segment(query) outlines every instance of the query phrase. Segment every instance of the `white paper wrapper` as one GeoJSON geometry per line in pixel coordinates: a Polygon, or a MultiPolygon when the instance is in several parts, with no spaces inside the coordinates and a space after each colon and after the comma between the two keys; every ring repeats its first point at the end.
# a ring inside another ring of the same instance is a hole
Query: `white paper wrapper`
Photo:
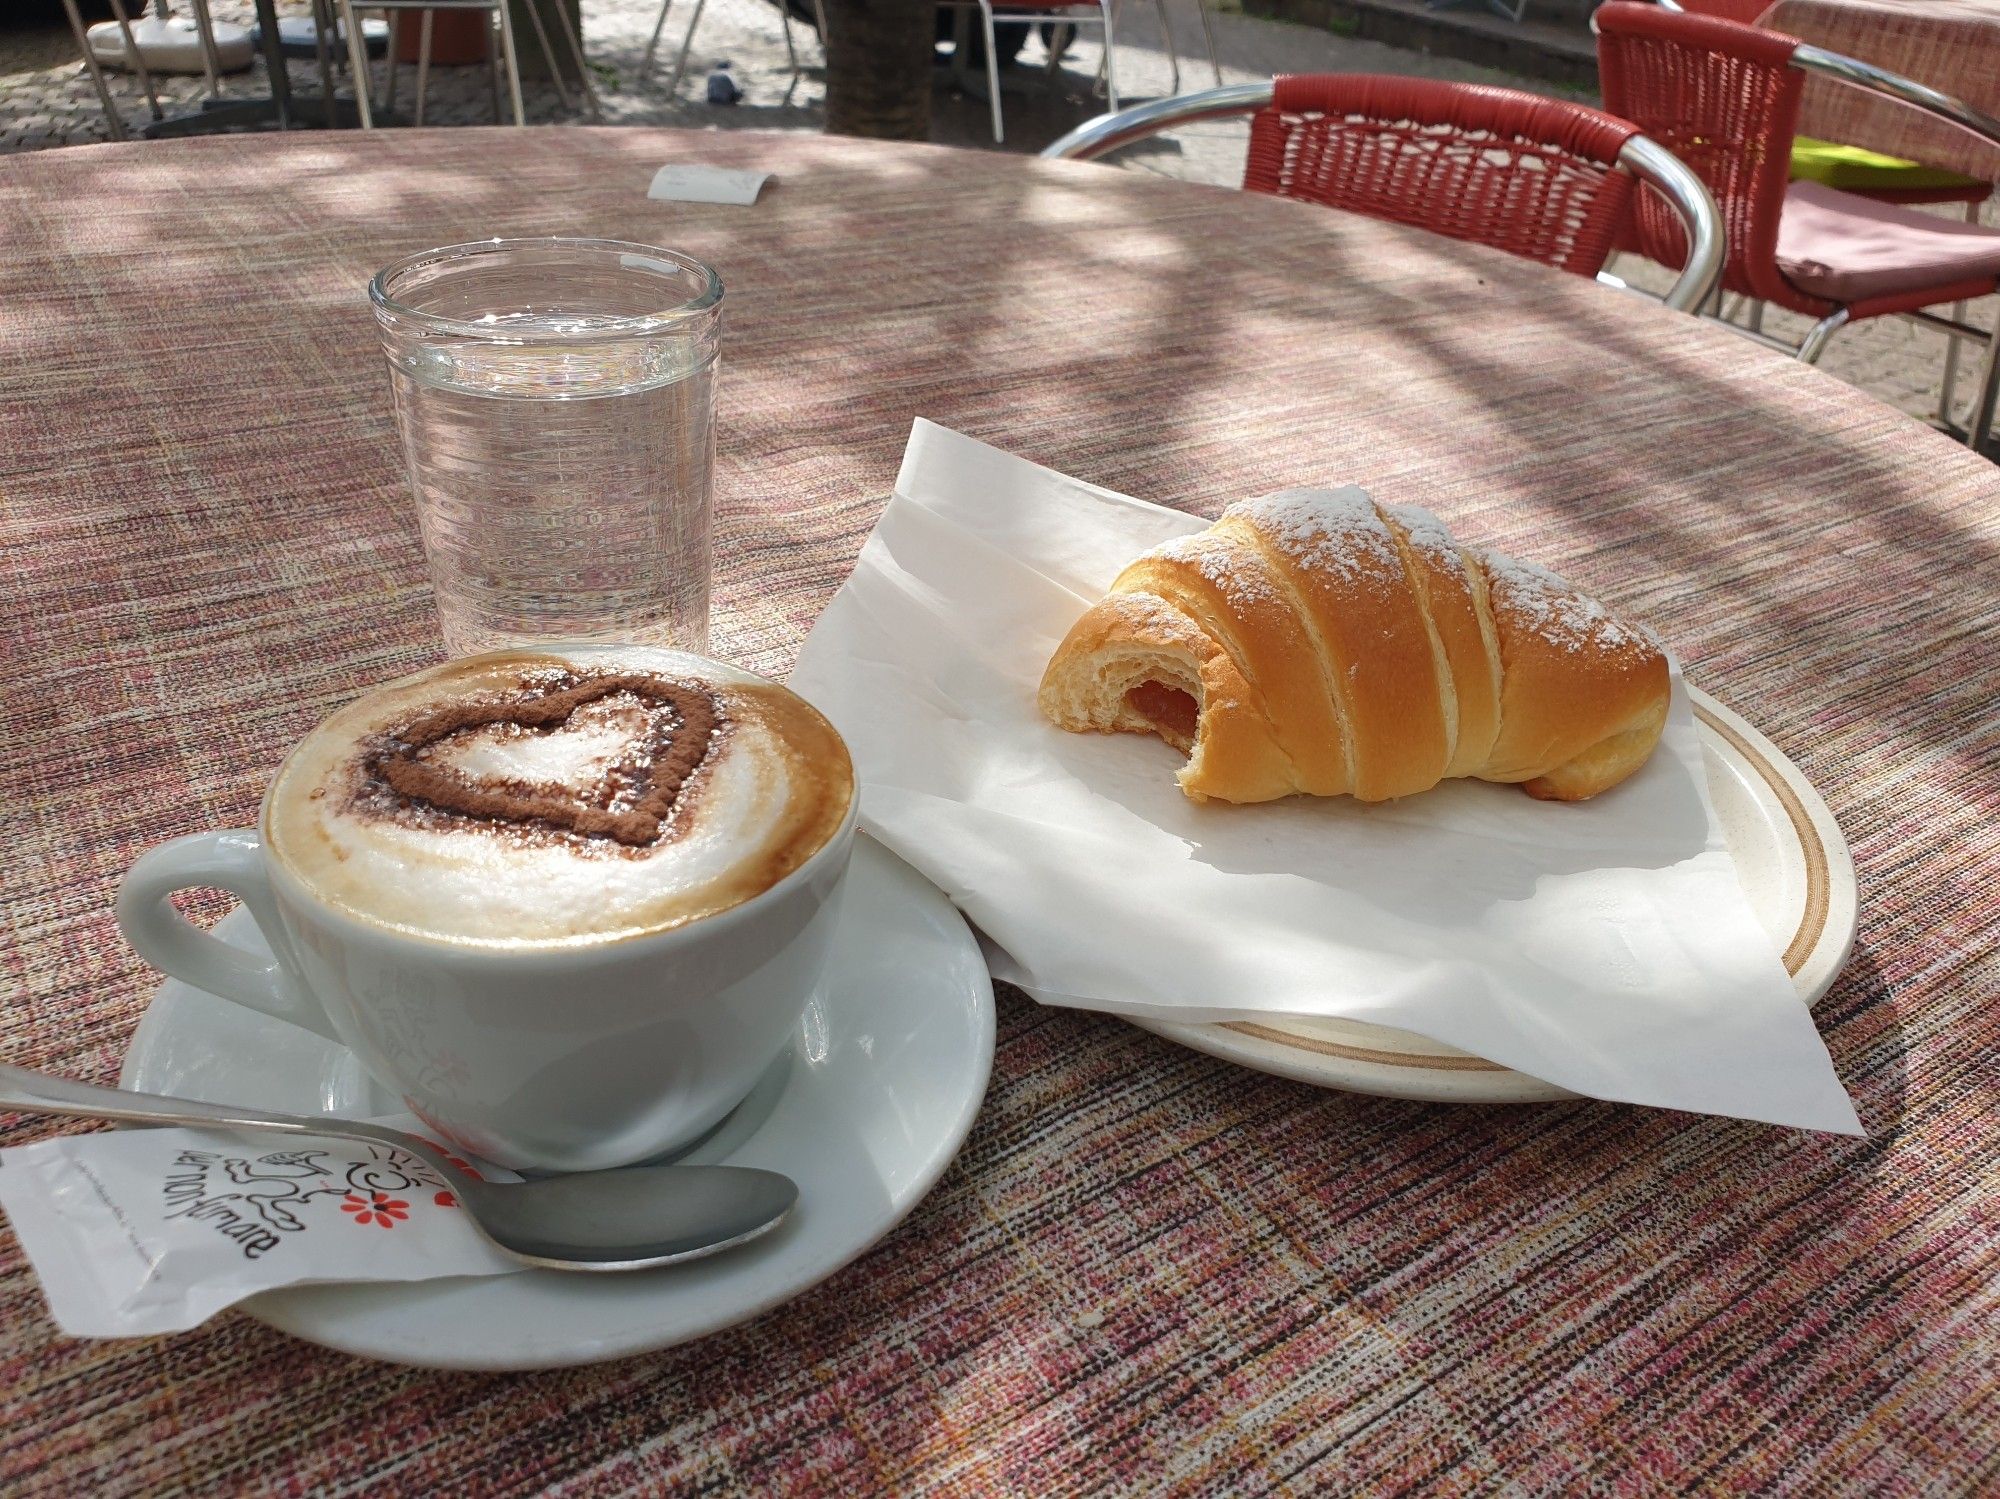
{"type": "MultiPolygon", "coordinates": [[[[994,973],[1048,1003],[1202,1023],[1272,1013],[1350,1018],[1403,1028],[1595,1097],[1849,1133],[1862,1132],[1814,1026],[1743,895],[1710,803],[1692,716],[1678,680],[1670,725],[1649,764],[1622,787],[1584,804],[1540,804],[1514,788],[1461,780],[1392,804],[1301,798],[1252,807],[1189,803],[1174,783],[1177,754],[1151,737],[1063,734],[1040,717],[1034,691],[1060,637],[1135,554],[1204,522],[1081,483],[919,420],[892,498],[855,569],[809,636],[792,681],[847,737],[863,779],[863,826],[944,889],[996,946],[994,973]]],[[[1367,477],[1328,473],[1327,486],[1367,477]]]]}
{"type": "MultiPolygon", "coordinates": [[[[0,1202],[40,1279],[57,1326],[74,1337],[113,1337],[185,1331],[248,1296],[277,1287],[330,1282],[405,1281],[511,1272],[522,1267],[478,1235],[437,1173],[406,1152],[361,1142],[255,1132],[159,1127],[60,1137],[0,1151],[0,1202]]],[[[519,1180],[503,1169],[478,1162],[476,1173],[490,1180],[519,1180]]],[[[406,1130],[416,1121],[383,1120],[406,1130]]]]}

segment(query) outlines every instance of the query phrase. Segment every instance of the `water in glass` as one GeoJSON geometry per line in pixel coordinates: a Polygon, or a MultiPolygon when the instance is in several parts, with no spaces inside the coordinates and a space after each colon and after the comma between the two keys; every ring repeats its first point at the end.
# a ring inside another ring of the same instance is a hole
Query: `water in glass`
{"type": "Polygon", "coordinates": [[[485,246],[471,247],[472,271],[409,276],[418,316],[379,304],[397,414],[447,648],[453,655],[556,639],[621,639],[701,652],[707,649],[718,310],[632,332],[634,314],[660,305],[658,288],[627,289],[633,255],[600,269],[583,250],[564,263],[542,241],[503,262],[485,246]],[[453,319],[451,326],[425,325],[424,312],[453,319]]]}

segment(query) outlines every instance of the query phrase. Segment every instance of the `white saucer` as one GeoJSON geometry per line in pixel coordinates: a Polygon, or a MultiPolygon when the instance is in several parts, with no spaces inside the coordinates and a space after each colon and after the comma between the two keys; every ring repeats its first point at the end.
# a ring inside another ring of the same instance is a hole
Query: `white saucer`
{"type": "MultiPolygon", "coordinates": [[[[808,1012],[794,1045],[732,1116],[684,1159],[765,1167],[792,1176],[802,1195],[789,1222],[750,1245],[697,1263],[648,1272],[599,1276],[537,1271],[398,1286],[323,1286],[264,1293],[242,1305],[249,1314],[295,1336],[349,1353],[412,1365],[496,1371],[561,1367],[655,1351],[737,1324],[785,1302],[851,1262],[890,1231],[931,1188],[962,1144],[985,1093],[994,1047],[993,987],[970,931],[939,890],[865,836],[857,844],[823,996],[808,1012]]],[[[350,1053],[314,1035],[172,980],[162,985],[137,1029],[120,1077],[125,1088],[300,1112],[365,1117],[403,1110],[369,1081],[350,1053]]],[[[244,947],[261,947],[254,924],[239,909],[216,930],[244,947]]]]}
{"type": "MultiPolygon", "coordinates": [[[[1851,951],[1858,925],[1858,887],[1850,853],[1830,809],[1794,764],[1750,724],[1701,691],[1689,686],[1712,799],[1747,899],[1772,940],[1803,1002],[1811,1007],[1829,990],[1851,951]]],[[[1552,1101],[1577,1097],[1572,1092],[1410,1032],[1353,1021],[1274,1015],[1262,1020],[1197,1025],[1133,1018],[1134,1023],[1167,1039],[1254,1069],[1338,1090],[1434,1102],[1477,1103],[1552,1101]]]]}

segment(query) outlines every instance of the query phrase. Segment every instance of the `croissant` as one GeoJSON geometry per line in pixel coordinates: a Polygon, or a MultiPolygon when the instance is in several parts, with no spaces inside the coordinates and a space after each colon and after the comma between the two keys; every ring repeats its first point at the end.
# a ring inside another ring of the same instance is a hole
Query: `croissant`
{"type": "Polygon", "coordinates": [[[1417,793],[1455,776],[1518,784],[1538,799],[1579,800],[1613,787],[1643,765],[1662,732],[1670,693],[1667,660],[1657,643],[1545,568],[1458,545],[1438,518],[1417,506],[1380,507],[1360,488],[1293,490],[1232,505],[1209,530],[1166,543],[1133,561],[1071,629],[1047,666],[1038,696],[1044,714],[1065,730],[1152,733],[1189,756],[1178,782],[1189,797],[1247,804],[1302,793],[1375,801],[1417,793]]]}

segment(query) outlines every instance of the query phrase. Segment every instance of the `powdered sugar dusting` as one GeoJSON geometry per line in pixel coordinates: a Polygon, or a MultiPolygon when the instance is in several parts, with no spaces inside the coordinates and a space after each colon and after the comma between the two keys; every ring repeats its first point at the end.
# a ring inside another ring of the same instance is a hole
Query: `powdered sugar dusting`
{"type": "Polygon", "coordinates": [[[1409,546],[1435,568],[1454,571],[1459,565],[1457,545],[1446,526],[1435,514],[1413,503],[1386,507],[1388,512],[1404,530],[1409,546]]]}
{"type": "Polygon", "coordinates": [[[1350,585],[1384,586],[1401,579],[1401,560],[1394,536],[1366,491],[1350,485],[1338,490],[1291,490],[1239,503],[1225,513],[1243,516],[1300,567],[1337,576],[1350,585]]]}
{"type": "Polygon", "coordinates": [[[1210,584],[1233,603],[1274,602],[1276,591],[1254,559],[1245,558],[1241,547],[1227,537],[1205,532],[1176,538],[1153,549],[1150,556],[1191,566],[1210,584]]]}
{"type": "Polygon", "coordinates": [[[1496,610],[1504,607],[1536,633],[1556,645],[1571,652],[1650,644],[1647,634],[1613,617],[1601,603],[1580,592],[1574,585],[1542,566],[1492,551],[1480,552],[1496,610]]]}
{"type": "Polygon", "coordinates": [[[1196,630],[1192,621],[1181,611],[1159,596],[1146,592],[1134,591],[1120,594],[1125,612],[1138,615],[1137,623],[1166,640],[1181,641],[1196,630]]]}

